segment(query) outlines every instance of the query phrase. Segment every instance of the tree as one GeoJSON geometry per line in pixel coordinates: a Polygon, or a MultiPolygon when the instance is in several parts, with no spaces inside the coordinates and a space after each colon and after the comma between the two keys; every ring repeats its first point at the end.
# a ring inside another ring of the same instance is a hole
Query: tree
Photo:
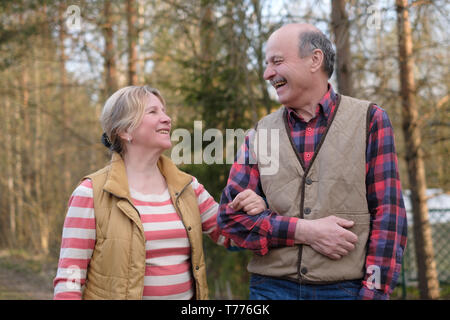
{"type": "Polygon", "coordinates": [[[407,165],[409,182],[411,193],[411,199],[413,212],[414,236],[418,273],[420,295],[422,299],[435,299],[439,298],[439,285],[434,257],[434,253],[432,244],[431,229],[429,222],[426,193],[426,180],[420,129],[418,122],[418,109],[416,104],[414,71],[413,46],[409,17],[407,0],[396,0],[397,18],[397,28],[399,55],[401,93],[402,109],[402,126],[406,149],[405,158],[407,165]]]}
{"type": "Polygon", "coordinates": [[[113,21],[113,13],[111,9],[111,1],[104,1],[103,14],[103,20],[102,29],[105,43],[103,56],[104,58],[104,69],[106,90],[105,91],[107,97],[113,94],[118,88],[117,72],[116,63],[114,40],[113,21]]]}
{"type": "Polygon", "coordinates": [[[127,20],[127,25],[128,31],[127,29],[128,51],[128,85],[136,85],[138,81],[137,73],[136,69],[137,61],[137,49],[136,45],[138,37],[138,32],[136,26],[137,17],[136,14],[136,4],[134,0],[127,0],[126,4],[127,20]]]}
{"type": "Polygon", "coordinates": [[[337,65],[336,72],[339,92],[345,95],[352,96],[353,92],[352,73],[351,67],[352,63],[352,57],[350,47],[350,33],[349,35],[350,24],[345,7],[347,0],[331,0],[332,7],[331,14],[332,21],[331,24],[335,39],[336,51],[336,63],[337,65]]]}

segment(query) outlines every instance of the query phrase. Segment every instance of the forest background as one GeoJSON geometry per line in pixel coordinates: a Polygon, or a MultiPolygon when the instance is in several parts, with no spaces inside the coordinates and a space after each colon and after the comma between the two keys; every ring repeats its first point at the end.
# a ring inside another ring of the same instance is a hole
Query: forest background
{"type": "MultiPolygon", "coordinates": [[[[450,6],[447,1],[395,0],[354,1],[264,0],[214,0],[38,1],[0,1],[0,140],[3,144],[0,160],[0,246],[3,252],[20,252],[49,261],[56,267],[60,247],[62,227],[69,198],[81,177],[104,166],[111,155],[99,142],[102,132],[98,119],[105,100],[117,89],[127,85],[148,85],[158,88],[165,97],[174,128],[184,128],[193,133],[195,121],[202,121],[204,133],[208,128],[227,129],[250,129],[261,117],[279,108],[275,92],[263,78],[264,64],[264,45],[271,32],[289,22],[308,22],[315,25],[331,38],[337,51],[336,71],[330,82],[338,92],[373,101],[387,110],[394,128],[403,190],[410,189],[413,201],[414,235],[421,298],[440,298],[426,203],[426,188],[434,188],[445,194],[450,192],[450,171],[449,34],[450,6]]],[[[245,267],[252,253],[246,251],[229,252],[204,238],[211,298],[247,299],[249,275],[245,267]]],[[[230,164],[203,164],[180,165],[183,170],[195,175],[218,202],[228,177],[230,164]]]]}

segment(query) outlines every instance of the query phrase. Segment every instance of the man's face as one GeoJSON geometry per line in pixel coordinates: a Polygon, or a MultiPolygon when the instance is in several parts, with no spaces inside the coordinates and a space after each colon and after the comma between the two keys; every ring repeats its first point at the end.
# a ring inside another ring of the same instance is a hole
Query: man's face
{"type": "Polygon", "coordinates": [[[271,35],[267,43],[266,54],[266,68],[264,74],[264,79],[269,81],[276,90],[280,103],[288,107],[297,108],[302,107],[302,95],[310,85],[311,74],[309,70],[310,61],[310,57],[300,58],[299,53],[298,42],[299,36],[298,32],[279,32],[280,30],[271,35]]]}

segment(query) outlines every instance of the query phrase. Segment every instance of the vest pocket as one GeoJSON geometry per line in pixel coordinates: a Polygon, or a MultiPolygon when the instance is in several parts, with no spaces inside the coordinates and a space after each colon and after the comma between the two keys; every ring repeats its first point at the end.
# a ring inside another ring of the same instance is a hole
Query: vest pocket
{"type": "Polygon", "coordinates": [[[370,213],[368,212],[336,212],[336,213],[331,214],[336,216],[337,217],[341,218],[355,222],[355,225],[351,228],[349,229],[351,232],[351,229],[360,224],[364,225],[370,223],[370,213]]]}
{"type": "Polygon", "coordinates": [[[370,228],[370,213],[361,212],[336,212],[329,214],[344,219],[354,221],[353,227],[347,229],[355,234],[358,238],[354,249],[347,255],[338,260],[333,260],[325,256],[318,253],[308,246],[303,246],[301,266],[307,268],[308,272],[303,275],[306,280],[314,282],[329,282],[349,280],[362,279],[364,275],[364,270],[366,255],[366,249],[370,228]]]}
{"type": "Polygon", "coordinates": [[[354,251],[359,251],[358,256],[364,255],[363,259],[365,259],[365,247],[367,243],[370,229],[370,213],[351,213],[345,212],[347,213],[335,213],[335,216],[348,220],[353,221],[354,223],[353,227],[347,229],[355,234],[358,238],[356,245],[356,247],[353,251],[348,254],[352,255],[354,251]]]}
{"type": "Polygon", "coordinates": [[[348,262],[353,264],[355,278],[351,277],[349,280],[361,278],[361,277],[356,275],[360,272],[363,276],[363,269],[365,264],[366,252],[366,248],[368,240],[370,229],[370,213],[352,212],[347,212],[345,213],[336,213],[335,215],[340,218],[353,221],[354,223],[353,227],[347,229],[355,234],[358,238],[358,239],[355,245],[355,249],[346,256],[340,259],[348,262]]]}

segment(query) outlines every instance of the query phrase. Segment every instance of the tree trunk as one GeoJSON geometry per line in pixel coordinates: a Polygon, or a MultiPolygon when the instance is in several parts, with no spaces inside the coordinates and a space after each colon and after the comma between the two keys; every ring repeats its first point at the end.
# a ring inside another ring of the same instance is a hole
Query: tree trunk
{"type": "MultiPolygon", "coordinates": [[[[59,99],[60,97],[60,107],[62,111],[64,124],[64,128],[70,127],[70,115],[69,104],[67,104],[66,99],[68,88],[68,84],[66,68],[65,66],[67,59],[65,52],[65,47],[64,43],[66,38],[65,22],[64,15],[65,4],[61,3],[58,8],[59,32],[59,66],[60,88],[59,99]]],[[[63,130],[61,135],[63,143],[62,144],[65,151],[63,154],[63,161],[62,166],[64,178],[63,184],[65,193],[69,192],[70,187],[72,184],[72,179],[70,167],[71,166],[70,162],[71,162],[70,156],[71,154],[69,149],[70,143],[67,143],[70,138],[70,134],[67,130],[63,130]]]]}
{"type": "Polygon", "coordinates": [[[14,174],[13,157],[13,145],[11,117],[12,112],[11,108],[10,97],[9,85],[6,80],[4,83],[7,89],[6,92],[7,93],[4,97],[5,108],[4,113],[4,119],[6,124],[4,129],[5,131],[5,138],[6,172],[7,194],[9,213],[9,236],[7,237],[8,245],[14,247],[16,243],[17,236],[16,227],[16,201],[14,196],[15,192],[14,174]]]}
{"type": "MultiPolygon", "coordinates": [[[[214,73],[213,66],[213,42],[214,38],[213,19],[213,5],[211,0],[200,0],[200,26],[199,30],[200,50],[198,60],[200,63],[199,74],[201,78],[201,87],[203,92],[214,92],[214,88],[212,79],[214,73]]],[[[203,120],[208,121],[208,114],[209,106],[211,102],[210,95],[202,95],[201,101],[202,111],[202,116],[203,120]]]]}
{"type": "Polygon", "coordinates": [[[14,170],[14,177],[15,197],[17,206],[16,207],[16,213],[17,222],[16,224],[17,244],[20,248],[24,243],[24,220],[26,221],[24,214],[24,184],[23,169],[22,146],[23,144],[21,131],[19,128],[24,128],[24,121],[22,117],[21,110],[24,107],[21,105],[17,105],[14,109],[14,124],[15,126],[13,130],[14,134],[14,139],[13,143],[14,149],[14,158],[13,162],[14,170]]]}
{"type": "MultiPolygon", "coordinates": [[[[257,41],[255,51],[257,59],[258,84],[262,93],[262,104],[265,108],[267,114],[271,114],[272,102],[267,87],[267,82],[263,76],[265,68],[265,56],[263,47],[263,43],[265,40],[265,35],[263,35],[263,28],[261,7],[260,0],[252,0],[253,8],[255,13],[258,33],[259,38],[255,40],[257,41]]],[[[256,111],[256,113],[253,117],[253,121],[255,124],[259,120],[259,116],[256,111]]]]}
{"type": "Polygon", "coordinates": [[[128,43],[128,85],[136,85],[138,81],[136,69],[137,59],[137,50],[136,43],[138,38],[136,24],[137,19],[136,14],[136,4],[134,0],[127,0],[126,6],[127,8],[127,21],[128,33],[127,37],[128,43]]]}
{"type": "Polygon", "coordinates": [[[438,299],[440,295],[439,290],[439,285],[434,257],[431,232],[431,227],[429,223],[426,193],[426,182],[423,155],[423,151],[421,147],[421,138],[420,129],[418,125],[418,110],[415,99],[415,83],[413,71],[414,67],[414,62],[412,54],[412,39],[407,0],[396,0],[397,12],[397,28],[399,52],[400,75],[402,108],[402,125],[405,142],[405,154],[408,172],[409,182],[411,193],[411,200],[413,213],[414,235],[414,241],[416,254],[418,273],[420,295],[421,299],[438,299]]]}
{"type": "Polygon", "coordinates": [[[145,11],[145,4],[143,0],[137,0],[138,2],[138,25],[137,40],[140,54],[139,57],[140,57],[137,61],[138,66],[139,66],[138,78],[138,83],[144,84],[145,82],[145,58],[143,54],[144,42],[145,40],[143,36],[143,32],[142,31],[145,25],[145,19],[144,15],[145,11]]]}
{"type": "MultiPolygon", "coordinates": [[[[49,219],[50,213],[45,210],[45,203],[43,194],[44,186],[46,180],[45,161],[46,152],[42,152],[46,146],[46,138],[44,135],[44,114],[40,106],[43,105],[42,97],[51,96],[52,91],[46,82],[51,83],[53,77],[51,65],[44,58],[51,56],[52,46],[49,22],[47,17],[49,12],[45,4],[39,8],[38,15],[41,22],[40,27],[40,34],[36,37],[42,45],[42,49],[37,52],[33,47],[32,51],[33,61],[30,65],[34,78],[34,89],[33,101],[36,106],[34,116],[34,129],[33,152],[32,164],[34,169],[33,193],[34,201],[33,210],[37,219],[37,225],[34,226],[39,236],[39,241],[32,240],[35,245],[36,249],[45,255],[49,254],[49,219]],[[49,74],[42,78],[42,71],[49,74]]],[[[65,123],[69,117],[66,111],[67,106],[63,105],[61,107],[65,123]]],[[[64,178],[68,171],[64,166],[62,170],[64,178]]],[[[63,159],[67,158],[67,150],[64,154],[63,159]]],[[[63,133],[63,137],[68,135],[63,133]]],[[[61,29],[59,36],[61,38],[61,29]]]]}
{"type": "Polygon", "coordinates": [[[347,13],[345,9],[346,0],[331,0],[332,8],[331,16],[332,20],[332,27],[335,38],[336,52],[336,58],[337,66],[336,71],[338,86],[338,91],[342,94],[351,96],[353,93],[351,63],[351,55],[349,39],[349,27],[350,25],[347,13]]]}
{"type": "Polygon", "coordinates": [[[113,39],[113,31],[112,24],[113,22],[111,8],[111,1],[104,1],[103,23],[102,28],[105,42],[104,51],[104,67],[106,87],[106,94],[108,98],[111,95],[118,89],[117,74],[115,55],[115,49],[113,39]]]}

